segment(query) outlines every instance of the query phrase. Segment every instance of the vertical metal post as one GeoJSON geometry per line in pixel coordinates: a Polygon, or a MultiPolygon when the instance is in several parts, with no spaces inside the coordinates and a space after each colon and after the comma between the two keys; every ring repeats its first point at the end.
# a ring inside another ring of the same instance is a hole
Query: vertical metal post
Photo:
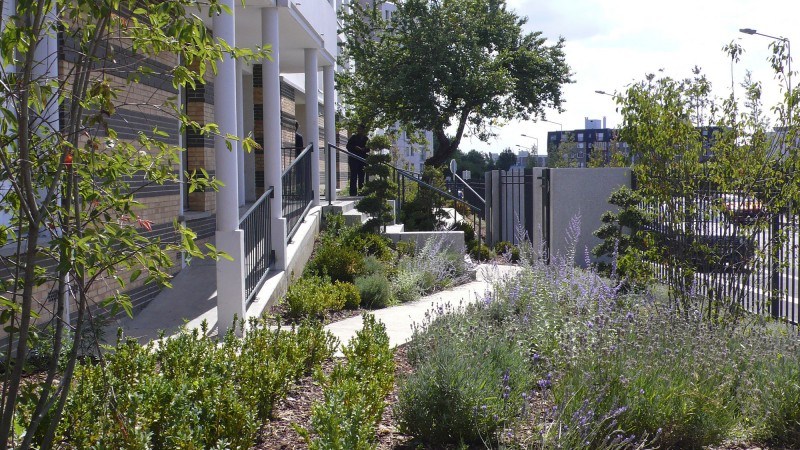
{"type": "Polygon", "coordinates": [[[542,172],[542,222],[544,246],[546,254],[546,263],[549,264],[551,251],[550,208],[550,168],[544,168],[542,172]]]}
{"type": "Polygon", "coordinates": [[[771,316],[777,320],[780,316],[780,263],[779,265],[781,250],[779,246],[780,220],[780,213],[773,213],[771,220],[770,232],[771,244],[772,247],[770,253],[771,263],[770,268],[771,272],[771,287],[770,291],[771,299],[771,316]]]}
{"type": "MultiPolygon", "coordinates": [[[[523,196],[525,220],[525,229],[527,236],[523,236],[529,241],[531,241],[534,232],[533,203],[534,177],[532,168],[526,168],[524,171],[524,191],[523,196]]],[[[524,238],[520,235],[520,239],[524,238]]]]}

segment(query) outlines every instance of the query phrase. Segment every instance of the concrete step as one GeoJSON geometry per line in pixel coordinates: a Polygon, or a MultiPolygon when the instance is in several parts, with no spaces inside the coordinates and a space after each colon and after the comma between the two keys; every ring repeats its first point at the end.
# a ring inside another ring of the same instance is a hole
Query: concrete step
{"type": "Polygon", "coordinates": [[[363,225],[368,219],[367,214],[361,212],[355,209],[352,209],[342,214],[345,220],[345,224],[350,226],[355,225],[363,225]]]}
{"type": "Polygon", "coordinates": [[[343,214],[347,212],[355,209],[355,205],[358,200],[352,199],[348,199],[346,200],[338,200],[334,201],[331,205],[323,204],[322,208],[323,214],[332,213],[338,213],[343,214]]]}
{"type": "Polygon", "coordinates": [[[388,225],[387,224],[385,233],[387,234],[392,233],[400,233],[404,232],[404,224],[398,224],[388,225]]]}

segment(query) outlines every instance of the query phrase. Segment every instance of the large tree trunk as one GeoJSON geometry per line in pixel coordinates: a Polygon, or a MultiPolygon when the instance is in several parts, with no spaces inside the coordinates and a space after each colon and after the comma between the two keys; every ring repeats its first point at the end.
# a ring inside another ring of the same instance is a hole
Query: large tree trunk
{"type": "Polygon", "coordinates": [[[435,131],[435,136],[438,142],[438,143],[432,156],[425,161],[425,165],[436,167],[446,164],[458,148],[458,142],[455,138],[451,141],[445,134],[443,129],[435,131]]]}

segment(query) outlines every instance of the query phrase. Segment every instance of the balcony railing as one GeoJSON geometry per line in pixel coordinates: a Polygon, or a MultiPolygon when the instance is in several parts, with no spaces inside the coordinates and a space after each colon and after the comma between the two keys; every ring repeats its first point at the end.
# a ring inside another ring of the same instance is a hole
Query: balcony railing
{"type": "Polygon", "coordinates": [[[312,179],[312,164],[314,155],[311,143],[290,163],[283,173],[282,178],[283,193],[282,204],[283,217],[287,220],[287,239],[291,241],[300,224],[313,203],[314,193],[312,179]]]}
{"type": "Polygon", "coordinates": [[[270,187],[248,210],[240,219],[239,227],[244,233],[245,292],[246,296],[246,303],[250,302],[266,278],[267,273],[274,259],[274,254],[271,239],[271,222],[269,214],[274,189],[270,187]]]}

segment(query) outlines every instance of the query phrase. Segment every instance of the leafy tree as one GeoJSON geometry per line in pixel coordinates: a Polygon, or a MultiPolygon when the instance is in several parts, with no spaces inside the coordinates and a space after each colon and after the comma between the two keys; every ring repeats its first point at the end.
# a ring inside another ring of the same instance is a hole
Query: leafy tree
{"type": "MultiPolygon", "coordinates": [[[[235,57],[266,57],[267,50],[254,54],[215,40],[193,8],[198,4],[188,0],[101,2],[89,1],[16,0],[16,9],[0,30],[0,108],[2,112],[0,144],[1,176],[7,187],[0,208],[11,220],[0,225],[0,245],[14,248],[10,256],[1,256],[0,316],[7,338],[2,370],[2,399],[0,403],[0,448],[30,448],[35,437],[40,448],[51,448],[72,380],[94,306],[131,312],[131,300],[121,293],[98,298],[92,289],[95,284],[109,285],[111,292],[122,291],[126,284],[141,278],[147,283],[167,284],[174,256],[180,252],[199,257],[205,254],[195,245],[193,232],[176,224],[174,239],[161,239],[148,233],[153,221],[136,213],[141,205],[127,180],[138,179],[157,184],[180,181],[176,170],[180,150],[161,129],[141,130],[136,139],[122,139],[108,122],[124,106],[141,109],[155,108],[206,134],[218,131],[212,123],[201,127],[182,113],[174,98],[162,103],[126,103],[127,94],[136,89],[142,76],[159,76],[177,88],[196,85],[227,53],[235,57]],[[52,310],[54,329],[44,375],[23,383],[22,379],[35,331],[36,305],[43,301],[36,293],[39,286],[51,286],[56,295],[52,310]],[[47,64],[56,64],[57,56],[46,47],[45,36],[58,36],[69,63],[63,61],[57,78],[47,73],[47,64]],[[179,55],[183,63],[159,74],[149,60],[166,55],[179,55]],[[68,324],[65,312],[71,296],[73,322],[68,324]],[[23,399],[27,407],[25,415],[18,412],[23,399]]],[[[190,190],[218,187],[217,181],[204,176],[188,178],[190,190]]],[[[229,8],[213,0],[208,3],[210,15],[225,13],[229,8]]],[[[207,251],[214,257],[218,255],[212,245],[207,251]]],[[[252,140],[245,140],[246,148],[252,147],[252,140]]]]}
{"type": "Polygon", "coordinates": [[[517,158],[516,154],[509,148],[505,148],[499,155],[495,164],[496,170],[502,170],[506,171],[510,169],[515,163],[516,165],[517,158]]]}
{"type": "MultiPolygon", "coordinates": [[[[768,217],[787,213],[792,203],[798,201],[798,148],[791,144],[797,136],[797,122],[790,120],[794,99],[787,94],[783,102],[775,107],[779,117],[774,137],[768,137],[768,126],[762,114],[761,86],[748,76],[744,82],[744,110],[732,92],[722,103],[711,99],[711,85],[696,67],[692,77],[681,80],[669,77],[657,78],[651,74],[645,80],[631,85],[623,96],[616,97],[624,117],[620,138],[630,146],[631,154],[638,158],[634,167],[639,192],[658,219],[659,233],[651,232],[660,248],[658,262],[663,265],[674,306],[685,314],[698,307],[711,319],[738,318],[741,312],[739,305],[749,276],[743,268],[757,264],[762,265],[775,258],[785,243],[786,235],[767,231],[770,225],[768,217]],[[720,193],[758,199],[762,209],[751,223],[733,223],[717,226],[727,206],[720,193]],[[731,265],[729,256],[738,249],[718,248],[714,242],[743,242],[755,247],[756,237],[769,234],[771,238],[755,254],[752,261],[731,265]],[[706,293],[707,304],[697,303],[693,294],[700,285],[706,293]],[[702,135],[709,125],[719,127],[711,139],[702,135]],[[695,277],[697,272],[705,272],[704,277],[695,277]]],[[[784,64],[774,64],[789,58],[777,47],[773,65],[779,81],[787,81],[784,64]]],[[[738,47],[725,47],[735,61],[738,47]]]]}
{"type": "Polygon", "coordinates": [[[459,172],[460,171],[469,170],[471,174],[472,178],[482,179],[484,174],[487,170],[487,159],[485,155],[474,149],[465,154],[461,151],[457,150],[454,155],[454,158],[457,162],[459,172]]]}
{"type": "Polygon", "coordinates": [[[398,3],[390,22],[385,21],[379,10],[380,0],[365,7],[357,1],[342,13],[342,31],[346,38],[340,58],[355,69],[337,74],[337,89],[350,109],[348,113],[362,120],[368,119],[384,126],[398,122],[418,129],[431,130],[440,144],[425,164],[440,165],[449,161],[467,131],[485,141],[493,136],[492,127],[504,121],[514,119],[528,120],[531,116],[543,115],[546,108],[561,108],[561,86],[571,81],[563,50],[563,38],[553,45],[547,45],[540,32],[523,33],[522,28],[528,19],[508,10],[504,0],[475,0],[457,1],[410,0],[398,3]],[[453,124],[456,128],[455,137],[448,137],[445,132],[453,124]]]}
{"type": "Polygon", "coordinates": [[[566,142],[563,142],[558,145],[551,143],[548,144],[547,164],[548,167],[557,168],[577,167],[577,163],[574,159],[570,157],[570,149],[576,145],[571,140],[566,142]]]}

